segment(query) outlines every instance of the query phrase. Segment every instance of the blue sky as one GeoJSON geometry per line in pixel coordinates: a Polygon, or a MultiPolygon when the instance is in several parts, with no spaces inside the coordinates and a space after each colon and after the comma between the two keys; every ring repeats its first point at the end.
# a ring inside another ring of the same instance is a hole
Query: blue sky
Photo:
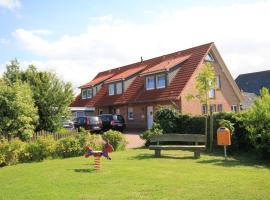
{"type": "Polygon", "coordinates": [[[161,0],[139,0],[125,1],[116,0],[112,1],[86,0],[66,1],[62,0],[54,1],[49,0],[45,1],[0,0],[0,73],[4,71],[5,65],[11,59],[18,58],[23,68],[32,63],[41,69],[56,71],[64,80],[72,82],[76,87],[91,79],[99,71],[135,62],[141,57],[148,58],[213,41],[217,46],[234,77],[241,73],[270,69],[270,64],[270,44],[269,35],[270,31],[267,25],[270,19],[270,1],[210,1],[203,0],[199,1],[161,0]]]}

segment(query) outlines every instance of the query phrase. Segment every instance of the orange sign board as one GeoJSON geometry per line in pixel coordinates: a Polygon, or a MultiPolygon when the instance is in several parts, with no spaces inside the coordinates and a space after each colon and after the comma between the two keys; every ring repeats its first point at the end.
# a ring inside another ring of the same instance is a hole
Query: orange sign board
{"type": "Polygon", "coordinates": [[[231,139],[230,130],[227,128],[222,127],[218,129],[217,132],[217,141],[218,145],[231,145],[231,139]]]}

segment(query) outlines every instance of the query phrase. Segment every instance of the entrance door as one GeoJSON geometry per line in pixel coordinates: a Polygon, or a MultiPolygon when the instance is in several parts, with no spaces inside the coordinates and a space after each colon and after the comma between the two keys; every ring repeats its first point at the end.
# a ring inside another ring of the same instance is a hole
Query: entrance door
{"type": "Polygon", "coordinates": [[[153,106],[148,106],[147,109],[147,127],[148,129],[152,128],[153,122],[153,106]]]}

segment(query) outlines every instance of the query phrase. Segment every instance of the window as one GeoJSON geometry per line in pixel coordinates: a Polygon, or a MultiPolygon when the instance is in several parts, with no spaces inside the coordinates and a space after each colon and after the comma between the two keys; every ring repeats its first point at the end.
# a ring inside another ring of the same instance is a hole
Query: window
{"type": "Polygon", "coordinates": [[[208,53],[205,58],[206,61],[209,61],[214,62],[215,61],[214,58],[211,53],[208,53]]]}
{"type": "Polygon", "coordinates": [[[84,89],[82,91],[82,99],[86,99],[87,97],[87,91],[88,90],[84,89]]]}
{"type": "Polygon", "coordinates": [[[218,112],[222,112],[222,104],[218,104],[217,109],[218,112]]]}
{"type": "Polygon", "coordinates": [[[207,106],[208,105],[204,104],[202,106],[202,114],[207,114],[207,106]]]}
{"type": "Polygon", "coordinates": [[[133,120],[134,119],[133,112],[133,108],[132,107],[128,107],[128,120],[133,120]]]}
{"type": "Polygon", "coordinates": [[[220,77],[219,75],[217,76],[216,77],[216,88],[219,89],[221,88],[221,84],[220,77]]]}
{"type": "Polygon", "coordinates": [[[114,84],[109,84],[109,95],[114,95],[115,93],[115,88],[114,84]]]}
{"type": "Polygon", "coordinates": [[[215,89],[213,88],[212,87],[209,91],[209,98],[213,99],[214,97],[215,99],[215,89]]]}
{"type": "Polygon", "coordinates": [[[232,113],[233,112],[237,112],[237,105],[232,105],[231,108],[232,113]]]}
{"type": "Polygon", "coordinates": [[[150,77],[146,77],[146,89],[149,90],[156,88],[155,87],[155,80],[154,76],[148,76],[150,77]]]}
{"type": "Polygon", "coordinates": [[[87,91],[87,98],[92,98],[92,88],[88,88],[87,91]]]}
{"type": "Polygon", "coordinates": [[[118,82],[117,84],[116,82],[116,94],[122,94],[122,82],[118,82]]]}
{"type": "Polygon", "coordinates": [[[211,104],[210,107],[210,111],[211,113],[216,112],[216,105],[215,104],[211,104]]]}
{"type": "Polygon", "coordinates": [[[165,74],[160,74],[162,75],[157,75],[156,78],[156,88],[165,88],[166,82],[165,74]]]}

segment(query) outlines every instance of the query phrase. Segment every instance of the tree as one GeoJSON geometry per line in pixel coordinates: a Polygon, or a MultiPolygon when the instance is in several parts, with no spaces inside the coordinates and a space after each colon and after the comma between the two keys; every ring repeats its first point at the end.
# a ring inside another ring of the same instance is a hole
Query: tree
{"type": "Polygon", "coordinates": [[[267,88],[262,88],[260,92],[261,96],[256,99],[252,105],[252,107],[242,114],[240,116],[241,121],[243,121],[244,125],[248,131],[249,132],[248,136],[252,144],[260,155],[264,157],[270,158],[270,96],[269,92],[267,88]]]}
{"type": "Polygon", "coordinates": [[[20,67],[19,63],[17,59],[15,59],[10,61],[10,64],[7,64],[6,67],[6,72],[4,72],[3,76],[3,80],[8,84],[10,85],[20,80],[21,76],[20,67]]]}
{"type": "MultiPolygon", "coordinates": [[[[205,125],[205,134],[207,137],[208,123],[208,117],[210,105],[210,101],[209,94],[210,89],[214,88],[215,86],[215,74],[212,67],[211,63],[207,62],[205,63],[204,63],[201,71],[197,77],[196,78],[196,89],[198,90],[198,94],[197,95],[189,94],[187,97],[188,100],[191,100],[195,98],[199,99],[201,103],[206,105],[205,125]]],[[[212,128],[210,128],[210,151],[212,151],[213,139],[213,130],[211,131],[212,128]]],[[[212,118],[209,119],[212,120],[212,118]]]]}
{"type": "Polygon", "coordinates": [[[8,137],[20,137],[21,139],[25,139],[30,137],[34,134],[35,125],[38,119],[37,110],[33,101],[31,89],[27,83],[17,82],[11,85],[7,85],[4,81],[0,81],[0,133],[8,137]]]}
{"type": "Polygon", "coordinates": [[[4,74],[3,79],[7,85],[11,85],[19,82],[28,83],[32,91],[34,102],[38,110],[39,119],[36,128],[37,131],[41,130],[54,131],[60,128],[61,124],[61,117],[66,116],[70,114],[69,106],[73,98],[73,91],[71,83],[66,83],[59,79],[55,73],[47,71],[38,71],[34,65],[30,65],[26,70],[22,71],[20,68],[19,62],[15,59],[9,65],[8,63],[6,71],[4,74]]]}
{"type": "Polygon", "coordinates": [[[33,92],[33,97],[36,105],[38,109],[39,117],[39,122],[36,129],[39,130],[55,131],[60,128],[61,124],[61,117],[70,115],[69,105],[73,99],[73,92],[71,83],[66,83],[62,81],[57,77],[55,73],[45,71],[37,71],[34,65],[30,65],[27,70],[22,73],[22,80],[30,84],[33,92]]]}

